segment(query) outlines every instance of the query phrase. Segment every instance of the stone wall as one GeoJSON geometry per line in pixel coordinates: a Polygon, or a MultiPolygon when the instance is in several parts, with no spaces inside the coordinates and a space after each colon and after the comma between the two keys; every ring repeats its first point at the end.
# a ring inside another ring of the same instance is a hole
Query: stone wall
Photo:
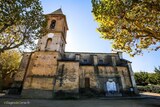
{"type": "Polygon", "coordinates": [[[90,86],[90,88],[97,89],[98,87],[97,80],[97,76],[94,69],[94,66],[80,66],[80,72],[79,70],[80,74],[80,88],[85,88],[85,78],[89,78],[90,86]]]}
{"type": "Polygon", "coordinates": [[[110,66],[106,67],[107,66],[98,66],[99,75],[103,77],[111,76],[115,76],[116,72],[115,70],[114,72],[114,67],[110,66]]]}
{"type": "Polygon", "coordinates": [[[57,59],[59,54],[56,52],[34,52],[31,57],[31,59],[27,72],[27,76],[37,75],[46,76],[53,76],[55,73],[57,69],[57,59]]]}
{"type": "Polygon", "coordinates": [[[117,70],[121,78],[123,89],[125,90],[130,87],[132,86],[130,76],[129,71],[127,67],[117,67],[117,70]]]}
{"type": "Polygon", "coordinates": [[[115,81],[117,86],[117,88],[118,92],[121,88],[121,84],[120,77],[117,72],[116,70],[115,72],[115,68],[112,66],[98,66],[98,76],[99,74],[98,78],[99,76],[98,80],[99,80],[100,91],[106,91],[106,88],[105,83],[109,80],[107,79],[111,79],[115,81]]]}
{"type": "Polygon", "coordinates": [[[47,23],[47,29],[50,29],[50,25],[52,20],[56,20],[56,25],[54,29],[54,31],[62,31],[65,29],[63,27],[65,26],[67,30],[67,24],[65,20],[65,16],[60,15],[62,16],[60,16],[56,15],[58,16],[54,15],[53,18],[51,15],[47,17],[48,22],[47,23]]]}
{"type": "Polygon", "coordinates": [[[110,79],[114,80],[116,83],[118,91],[127,90],[132,86],[130,76],[130,74],[127,66],[116,66],[116,62],[120,61],[117,56],[108,56],[104,54],[100,55],[102,54],[92,55],[83,53],[79,54],[75,53],[68,54],[70,53],[65,54],[66,59],[62,58],[58,52],[50,52],[38,51],[40,52],[36,52],[32,53],[28,67],[25,79],[23,88],[22,95],[27,95],[25,94],[29,92],[37,89],[38,90],[44,90],[49,91],[55,93],[59,92],[74,93],[78,93],[80,88],[86,88],[86,78],[90,79],[89,80],[89,87],[92,89],[99,91],[105,91],[106,89],[105,83],[110,79]],[[100,62],[104,64],[99,64],[99,60],[103,60],[104,61],[100,62]],[[87,63],[83,60],[87,60],[88,63],[87,63]],[[113,62],[115,62],[114,66],[113,67],[113,62]],[[111,64],[109,65],[105,65],[109,63],[111,64]],[[76,57],[77,54],[79,58],[76,57]]]}
{"type": "Polygon", "coordinates": [[[117,88],[118,86],[120,90],[123,89],[121,90],[126,90],[132,86],[130,78],[130,75],[127,67],[121,67],[115,66],[117,67],[109,66],[98,66],[98,70],[99,74],[98,72],[99,77],[99,81],[101,89],[102,90],[104,86],[103,86],[106,81],[111,78],[112,79],[117,82],[117,88]]]}
{"type": "Polygon", "coordinates": [[[31,53],[25,53],[24,52],[23,57],[20,64],[19,68],[19,72],[15,74],[17,75],[14,76],[14,81],[23,81],[24,77],[25,74],[28,66],[28,64],[30,60],[31,53]]]}
{"type": "Polygon", "coordinates": [[[55,51],[64,52],[65,44],[64,46],[64,41],[62,41],[61,37],[62,39],[62,35],[59,33],[54,33],[54,36],[52,37],[48,37],[47,35],[42,37],[43,38],[39,40],[37,48],[39,48],[36,50],[45,51],[45,50],[48,51],[46,50],[51,51],[55,51]],[[46,48],[47,43],[47,39],[50,39],[48,38],[52,39],[52,41],[49,47],[46,48]]]}
{"type": "Polygon", "coordinates": [[[78,93],[79,91],[79,62],[65,61],[59,61],[58,68],[56,75],[55,82],[54,92],[62,91],[67,92],[78,93]]]}
{"type": "Polygon", "coordinates": [[[36,77],[32,76],[34,77],[28,77],[25,79],[25,83],[23,89],[34,89],[49,90],[53,90],[53,77],[48,78],[50,77],[36,77]]]}
{"type": "Polygon", "coordinates": [[[71,60],[76,59],[76,55],[80,56],[79,57],[79,62],[82,63],[94,64],[94,60],[97,60],[97,64],[99,64],[112,65],[112,58],[110,57],[114,56],[116,61],[119,62],[119,58],[117,53],[111,53],[113,54],[109,53],[89,53],[85,52],[87,53],[83,52],[85,53],[75,52],[65,52],[65,58],[68,59],[73,59],[71,60]],[[95,56],[97,57],[94,57],[95,56]]]}
{"type": "Polygon", "coordinates": [[[32,53],[31,59],[28,67],[27,72],[25,79],[23,88],[26,89],[39,89],[52,90],[53,88],[53,76],[55,75],[57,68],[57,59],[59,56],[60,55],[56,52],[36,52],[32,53]]]}
{"type": "Polygon", "coordinates": [[[22,97],[25,98],[35,98],[42,99],[40,98],[45,99],[43,98],[48,99],[52,99],[53,97],[53,91],[51,90],[47,90],[33,89],[26,89],[28,90],[24,89],[26,90],[22,90],[22,97]]]}

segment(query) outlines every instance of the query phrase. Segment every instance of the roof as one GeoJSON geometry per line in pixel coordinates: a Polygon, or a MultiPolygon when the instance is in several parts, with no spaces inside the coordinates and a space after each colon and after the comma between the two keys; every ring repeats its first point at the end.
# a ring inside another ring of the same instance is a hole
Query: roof
{"type": "Polygon", "coordinates": [[[48,14],[53,15],[57,15],[55,14],[61,15],[59,14],[64,15],[61,8],[58,9],[51,13],[48,14]]]}
{"type": "Polygon", "coordinates": [[[132,63],[131,61],[125,59],[121,59],[121,61],[123,61],[127,62],[132,63]]]}
{"type": "Polygon", "coordinates": [[[94,52],[64,52],[67,54],[68,53],[73,54],[71,53],[76,54],[91,54],[89,55],[102,54],[113,55],[117,55],[117,53],[106,53],[94,52]]]}

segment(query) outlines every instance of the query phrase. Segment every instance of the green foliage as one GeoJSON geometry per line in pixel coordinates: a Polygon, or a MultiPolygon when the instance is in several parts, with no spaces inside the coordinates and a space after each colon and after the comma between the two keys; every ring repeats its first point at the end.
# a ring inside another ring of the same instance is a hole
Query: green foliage
{"type": "Polygon", "coordinates": [[[148,85],[150,86],[139,86],[137,87],[140,92],[147,92],[160,93],[160,86],[152,85],[148,85]]]}
{"type": "Polygon", "coordinates": [[[0,57],[0,61],[1,69],[0,68],[1,72],[0,73],[2,74],[2,78],[4,78],[8,75],[12,73],[14,73],[18,71],[19,66],[21,58],[21,55],[18,51],[14,50],[10,50],[6,51],[2,53],[1,53],[0,57]]]}
{"type": "Polygon", "coordinates": [[[21,58],[21,55],[18,51],[14,50],[10,50],[6,51],[0,54],[0,78],[1,86],[4,80],[8,76],[14,75],[18,70],[21,58]]]}
{"type": "Polygon", "coordinates": [[[148,83],[149,82],[151,84],[156,84],[154,85],[160,84],[160,75],[156,73],[149,73],[148,83]]]}
{"type": "Polygon", "coordinates": [[[42,8],[39,0],[1,0],[0,3],[0,44],[0,53],[4,51],[5,50],[16,48],[17,48],[22,45],[26,46],[24,47],[32,48],[35,46],[34,41],[36,39],[37,39],[42,36],[41,33],[45,30],[41,29],[45,26],[45,19],[42,13],[42,8]]]}
{"type": "Polygon", "coordinates": [[[134,74],[134,75],[137,85],[146,85],[151,84],[158,85],[159,84],[160,86],[160,74],[159,73],[155,73],[141,72],[137,72],[135,73],[134,74]]]}
{"type": "Polygon", "coordinates": [[[117,50],[121,50],[128,53],[133,56],[135,55],[142,54],[144,49],[151,50],[158,50],[160,47],[159,42],[160,44],[160,25],[159,27],[160,19],[160,0],[92,0],[92,4],[93,8],[92,11],[96,21],[99,23],[99,27],[97,30],[102,34],[102,38],[107,39],[112,41],[112,47],[117,50]]]}
{"type": "Polygon", "coordinates": [[[160,73],[160,66],[156,67],[155,66],[154,72],[156,73],[160,73]]]}
{"type": "Polygon", "coordinates": [[[143,71],[134,73],[134,76],[137,84],[143,85],[147,85],[148,83],[148,78],[149,76],[147,72],[141,72],[143,71]]]}

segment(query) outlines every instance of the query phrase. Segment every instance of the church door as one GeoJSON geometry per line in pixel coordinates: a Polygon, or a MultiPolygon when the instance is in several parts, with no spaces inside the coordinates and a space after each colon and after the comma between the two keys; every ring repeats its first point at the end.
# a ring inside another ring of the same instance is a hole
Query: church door
{"type": "Polygon", "coordinates": [[[85,88],[90,88],[90,78],[85,78],[85,88]]]}

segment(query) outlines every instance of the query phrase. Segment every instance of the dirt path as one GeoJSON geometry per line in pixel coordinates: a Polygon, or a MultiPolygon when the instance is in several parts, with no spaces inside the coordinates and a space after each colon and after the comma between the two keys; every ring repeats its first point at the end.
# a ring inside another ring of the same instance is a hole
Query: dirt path
{"type": "Polygon", "coordinates": [[[160,94],[156,93],[144,92],[140,94],[142,95],[153,96],[160,97],[160,94]]]}

